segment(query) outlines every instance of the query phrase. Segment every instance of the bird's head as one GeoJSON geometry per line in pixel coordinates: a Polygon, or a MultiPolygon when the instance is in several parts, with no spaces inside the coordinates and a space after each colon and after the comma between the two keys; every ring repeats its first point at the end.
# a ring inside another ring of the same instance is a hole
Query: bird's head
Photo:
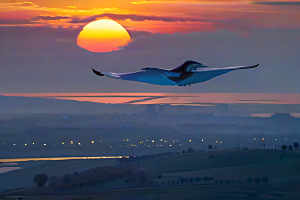
{"type": "Polygon", "coordinates": [[[204,68],[209,67],[201,63],[195,62],[193,63],[191,63],[187,65],[186,70],[188,72],[196,71],[198,67],[199,68],[204,68]]]}

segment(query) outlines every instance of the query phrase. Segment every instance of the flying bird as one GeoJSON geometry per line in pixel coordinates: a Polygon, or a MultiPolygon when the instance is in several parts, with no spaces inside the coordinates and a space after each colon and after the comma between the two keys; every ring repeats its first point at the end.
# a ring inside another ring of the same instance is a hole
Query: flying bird
{"type": "Polygon", "coordinates": [[[251,66],[240,66],[221,68],[211,68],[201,63],[195,61],[187,60],[181,65],[171,70],[158,68],[144,68],[137,72],[121,73],[105,72],[101,72],[97,71],[92,68],[94,73],[99,76],[104,76],[112,78],[130,81],[134,81],[147,83],[156,85],[167,86],[185,86],[203,82],[207,81],[215,77],[225,74],[234,70],[254,68],[258,66],[259,64],[251,66]]]}

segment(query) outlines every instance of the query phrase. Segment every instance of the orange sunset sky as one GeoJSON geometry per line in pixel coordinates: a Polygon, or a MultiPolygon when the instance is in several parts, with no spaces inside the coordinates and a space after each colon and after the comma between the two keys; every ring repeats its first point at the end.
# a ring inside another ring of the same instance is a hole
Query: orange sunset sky
{"type": "Polygon", "coordinates": [[[59,27],[68,28],[79,28],[96,19],[107,18],[113,19],[125,27],[129,30],[145,31],[155,33],[173,33],[178,32],[185,33],[189,33],[197,31],[213,31],[219,29],[226,29],[235,31],[245,35],[253,28],[300,28],[300,5],[299,1],[293,0],[284,1],[274,0],[255,1],[251,0],[188,0],[184,1],[180,0],[111,0],[107,1],[91,0],[33,0],[28,2],[16,0],[0,0],[0,20],[1,26],[49,26],[55,28],[59,27]]]}

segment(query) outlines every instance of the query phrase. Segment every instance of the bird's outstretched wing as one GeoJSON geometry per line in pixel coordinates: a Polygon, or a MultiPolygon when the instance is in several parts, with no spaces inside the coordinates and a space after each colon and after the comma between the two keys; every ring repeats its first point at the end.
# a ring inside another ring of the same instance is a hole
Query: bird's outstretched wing
{"type": "Polygon", "coordinates": [[[186,85],[198,83],[207,81],[213,78],[227,73],[235,70],[244,69],[254,68],[258,66],[259,65],[255,65],[251,66],[239,66],[235,67],[217,68],[199,68],[195,71],[193,73],[190,78],[185,80],[185,79],[177,83],[180,85],[186,85]]]}
{"type": "Polygon", "coordinates": [[[137,72],[123,73],[102,72],[97,71],[93,69],[92,69],[95,74],[99,76],[106,76],[112,78],[123,80],[131,81],[135,81],[153,84],[158,85],[177,85],[177,83],[165,77],[167,76],[163,73],[165,73],[162,69],[161,71],[157,70],[146,70],[137,72]]]}
{"type": "Polygon", "coordinates": [[[255,65],[247,66],[236,66],[232,67],[218,68],[199,68],[195,71],[197,72],[212,71],[230,71],[234,70],[245,69],[256,68],[259,64],[255,65]]]}

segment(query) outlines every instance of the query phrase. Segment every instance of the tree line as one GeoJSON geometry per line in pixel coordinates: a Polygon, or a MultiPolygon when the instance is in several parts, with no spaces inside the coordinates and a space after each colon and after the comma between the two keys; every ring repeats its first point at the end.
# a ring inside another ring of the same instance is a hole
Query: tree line
{"type": "Polygon", "coordinates": [[[47,174],[38,174],[34,176],[33,180],[37,187],[43,187],[48,181],[48,186],[50,190],[50,192],[54,189],[64,186],[67,193],[68,187],[69,187],[75,184],[79,184],[79,186],[85,186],[88,184],[92,184],[98,181],[118,179],[118,178],[129,177],[133,175],[131,171],[130,167],[125,167],[119,168],[108,166],[104,166],[102,167],[92,168],[88,170],[86,170],[80,173],[76,172],[72,174],[68,173],[61,176],[62,177],[52,176],[49,178],[47,174]]]}
{"type": "Polygon", "coordinates": [[[295,151],[297,151],[298,146],[299,148],[299,143],[295,142],[293,145],[292,147],[292,145],[286,146],[288,145],[282,145],[281,149],[285,151],[286,150],[288,149],[289,151],[293,151],[293,147],[294,145],[295,151]]]}

